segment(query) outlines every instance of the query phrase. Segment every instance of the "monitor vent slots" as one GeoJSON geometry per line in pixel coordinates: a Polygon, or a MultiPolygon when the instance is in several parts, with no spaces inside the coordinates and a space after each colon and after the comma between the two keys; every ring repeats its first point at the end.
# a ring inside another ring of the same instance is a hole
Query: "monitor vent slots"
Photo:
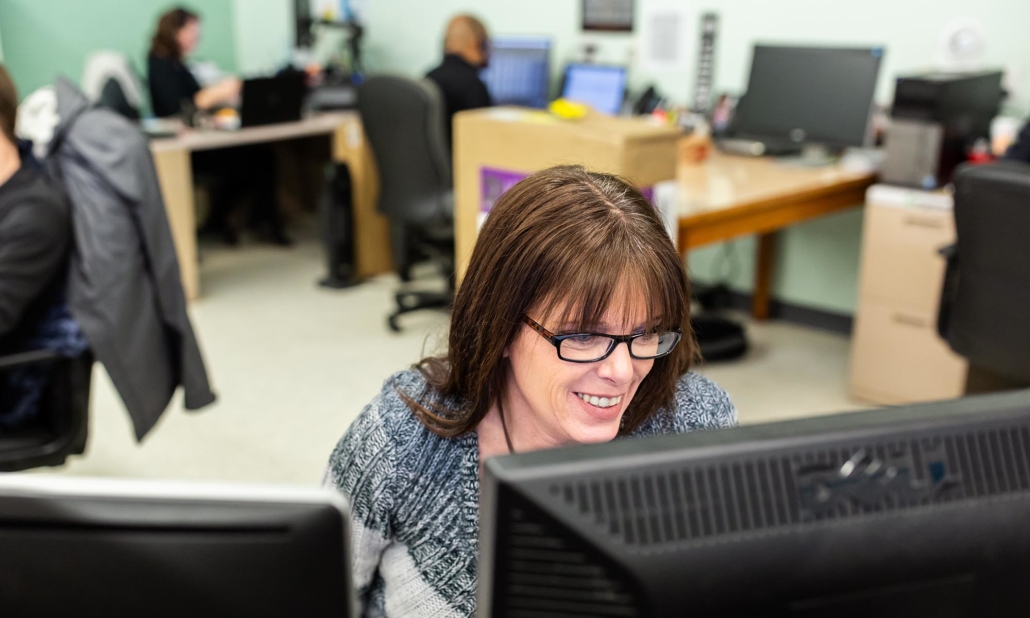
{"type": "Polygon", "coordinates": [[[800,450],[783,457],[723,462],[717,465],[701,466],[678,464],[643,475],[630,471],[552,485],[548,489],[577,515],[623,544],[644,549],[659,549],[662,545],[706,541],[746,534],[944,505],[952,502],[993,498],[1030,491],[1030,426],[1005,426],[973,432],[941,433],[931,438],[848,444],[829,450],[800,450]]]}
{"type": "Polygon", "coordinates": [[[605,559],[550,520],[548,516],[529,504],[514,505],[506,514],[511,519],[510,534],[503,542],[505,558],[509,564],[503,571],[508,575],[504,584],[503,606],[496,609],[511,618],[535,618],[603,616],[632,618],[641,615],[636,607],[634,595],[617,567],[605,564],[605,559]]]}

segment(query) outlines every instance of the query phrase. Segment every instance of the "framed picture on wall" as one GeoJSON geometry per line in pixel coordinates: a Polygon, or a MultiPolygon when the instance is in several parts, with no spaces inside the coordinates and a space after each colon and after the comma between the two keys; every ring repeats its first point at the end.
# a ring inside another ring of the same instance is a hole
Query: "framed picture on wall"
{"type": "Polygon", "coordinates": [[[635,0],[582,0],[582,30],[587,31],[632,32],[634,25],[634,6],[635,0]]]}

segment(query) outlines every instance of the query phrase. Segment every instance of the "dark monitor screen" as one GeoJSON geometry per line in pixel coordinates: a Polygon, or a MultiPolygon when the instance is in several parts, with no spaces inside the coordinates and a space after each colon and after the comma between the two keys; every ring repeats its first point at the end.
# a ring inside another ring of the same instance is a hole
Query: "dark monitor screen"
{"type": "Polygon", "coordinates": [[[486,85],[495,105],[515,105],[545,109],[549,100],[550,41],[547,37],[533,36],[508,36],[491,39],[489,65],[479,73],[486,85]]]}
{"type": "Polygon", "coordinates": [[[861,146],[866,143],[880,64],[884,53],[883,47],[854,49],[840,48],[788,47],[757,45],[754,51],[747,91],[736,111],[732,127],[733,136],[771,143],[817,144],[833,147],[861,146]]]}
{"type": "Polygon", "coordinates": [[[722,616],[952,618],[1025,616],[1030,603],[1030,413],[1030,391],[657,438],[623,439],[609,443],[487,459],[481,492],[478,615],[496,618],[537,615],[590,616],[722,616]]]}
{"type": "Polygon", "coordinates": [[[329,490],[262,489],[244,486],[135,482],[23,475],[0,476],[0,614],[6,616],[89,616],[130,617],[234,616],[267,617],[295,616],[336,618],[354,615],[348,540],[348,511],[342,496],[329,490]]]}
{"type": "Polygon", "coordinates": [[[562,97],[574,101],[586,104],[597,111],[614,116],[620,112],[624,98],[627,82],[627,73],[625,67],[582,64],[571,64],[566,68],[562,97]]]}

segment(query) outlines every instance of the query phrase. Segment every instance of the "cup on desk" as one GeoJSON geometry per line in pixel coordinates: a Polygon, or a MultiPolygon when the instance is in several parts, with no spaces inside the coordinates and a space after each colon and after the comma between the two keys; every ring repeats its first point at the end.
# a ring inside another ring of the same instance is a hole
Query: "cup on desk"
{"type": "Polygon", "coordinates": [[[710,136],[706,133],[700,133],[694,132],[679,139],[678,146],[678,163],[681,165],[693,165],[700,164],[708,158],[713,144],[710,136]]]}

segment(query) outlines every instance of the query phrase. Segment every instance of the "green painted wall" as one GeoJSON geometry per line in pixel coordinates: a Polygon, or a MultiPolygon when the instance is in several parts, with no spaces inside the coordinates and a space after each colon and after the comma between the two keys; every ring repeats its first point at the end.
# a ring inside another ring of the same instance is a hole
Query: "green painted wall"
{"type": "MultiPolygon", "coordinates": [[[[0,0],[0,30],[3,34],[3,58],[22,96],[41,86],[51,83],[56,75],[62,74],[78,82],[83,72],[85,58],[92,51],[110,49],[126,53],[139,71],[145,72],[145,55],[159,15],[178,4],[168,0],[0,0]]],[[[181,4],[200,14],[202,19],[202,40],[194,58],[215,62],[224,71],[235,71],[237,66],[234,33],[233,0],[189,0],[181,4]]]]}

